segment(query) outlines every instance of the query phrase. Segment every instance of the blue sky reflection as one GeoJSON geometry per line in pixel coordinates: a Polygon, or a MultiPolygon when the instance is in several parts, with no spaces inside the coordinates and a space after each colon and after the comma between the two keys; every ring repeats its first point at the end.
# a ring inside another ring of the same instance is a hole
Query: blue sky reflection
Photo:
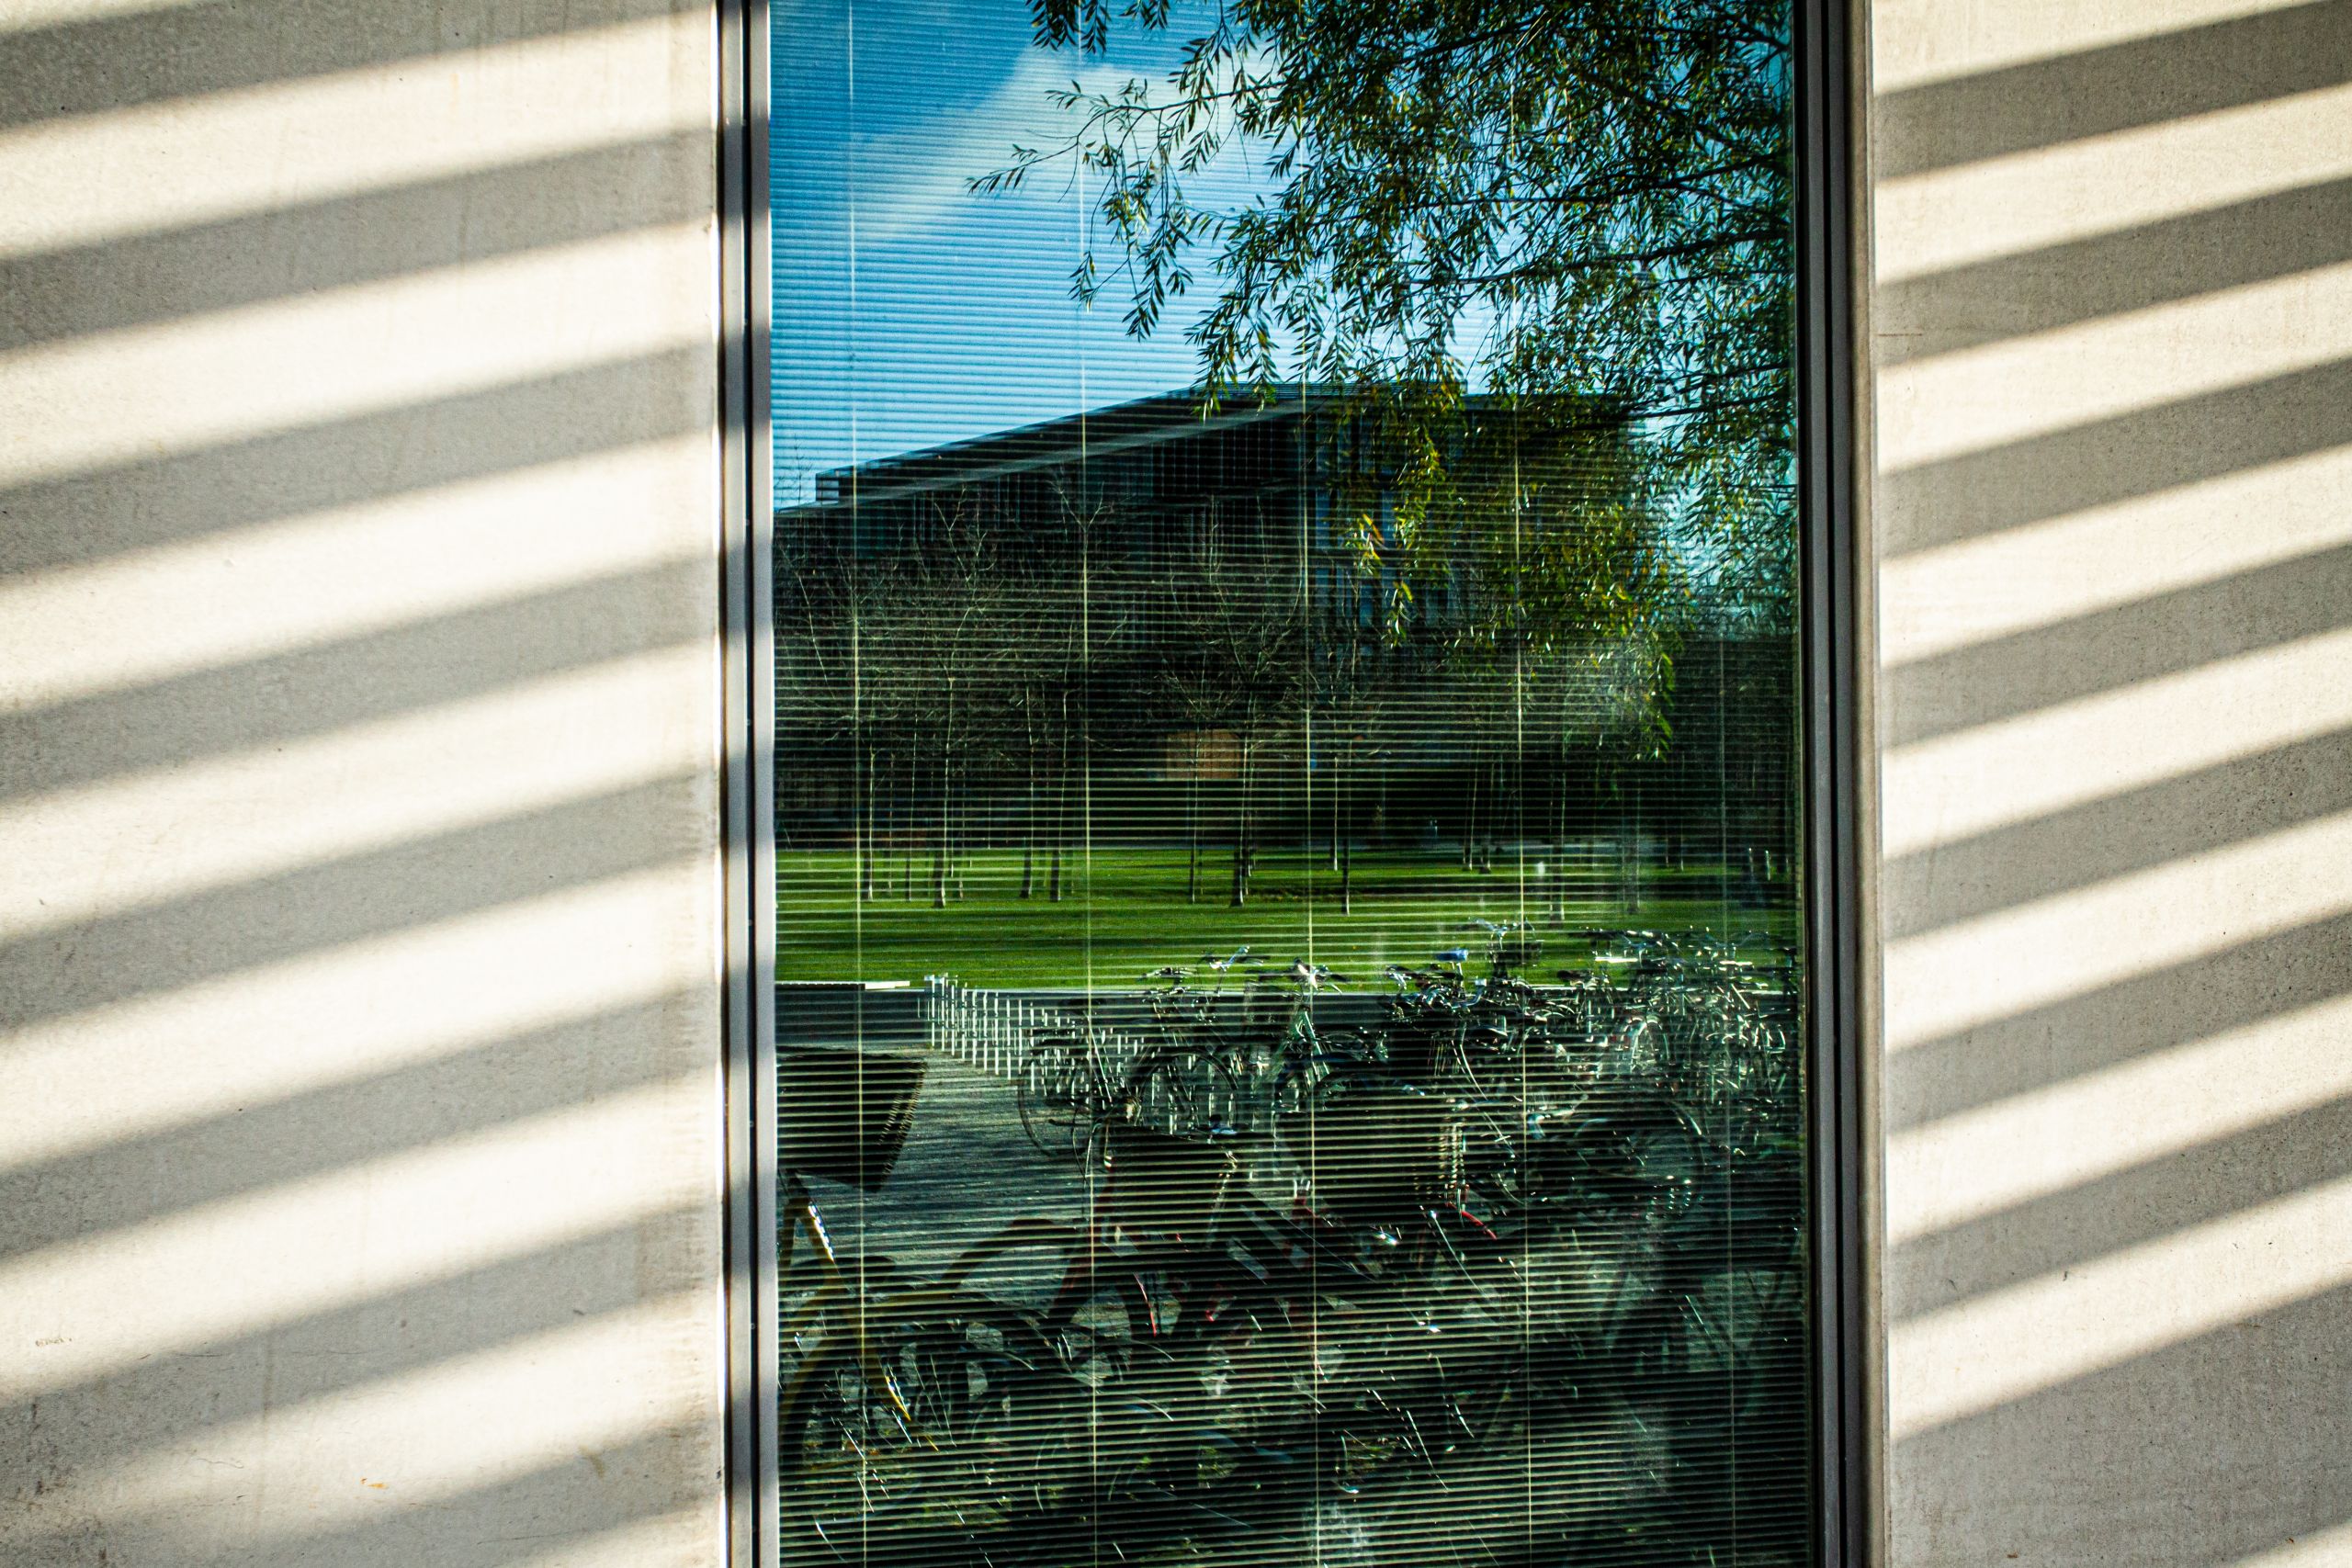
{"type": "MultiPolygon", "coordinates": [[[[773,160],[776,501],[786,505],[810,497],[816,472],[1184,386],[1193,378],[1193,354],[1182,333],[1212,297],[1204,256],[1201,287],[1141,342],[1125,333],[1125,292],[1114,278],[1091,309],[1071,299],[1069,282],[1087,230],[1089,193],[1056,172],[1012,194],[972,194],[967,180],[1006,163],[1014,144],[1046,146],[1065,139],[1076,123],[1048,95],[1073,81],[1105,91],[1138,74],[1164,77],[1189,30],[1180,21],[1164,35],[1123,31],[1105,60],[1035,49],[1024,0],[788,0],[775,10],[773,160]]],[[[1209,191],[1246,200],[1252,179],[1249,164],[1228,153],[1209,191]]]]}

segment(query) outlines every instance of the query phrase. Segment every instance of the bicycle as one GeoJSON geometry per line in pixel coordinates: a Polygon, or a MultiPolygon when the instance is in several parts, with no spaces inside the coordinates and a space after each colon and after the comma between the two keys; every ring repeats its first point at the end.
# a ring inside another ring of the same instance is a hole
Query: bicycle
{"type": "Polygon", "coordinates": [[[1210,1134],[1237,1127],[1242,1115],[1241,1090],[1229,1067],[1216,1054],[1186,1044],[1139,1052],[1124,1070],[1116,1069],[1099,1034],[1083,1027],[1075,1032],[1040,1037],[1025,1054],[1016,1089],[1016,1107],[1025,1134],[1041,1154],[1062,1164],[1082,1162],[1103,1125],[1114,1121],[1157,1129],[1172,1135],[1210,1134]]]}
{"type": "Polygon", "coordinates": [[[1005,1303],[944,1284],[899,1288],[888,1258],[867,1256],[845,1266],[816,1205],[808,1179],[831,1179],[870,1192],[886,1183],[906,1140],[926,1065],[918,1059],[812,1047],[778,1062],[786,1100],[810,1112],[785,1123],[778,1242],[780,1312],[779,1478],[786,1527],[802,1551],[858,1562],[878,1537],[912,1555],[955,1543],[1041,1505],[1056,1486],[1050,1447],[1070,1427],[1071,1401],[1035,1319],[1005,1303]]]}

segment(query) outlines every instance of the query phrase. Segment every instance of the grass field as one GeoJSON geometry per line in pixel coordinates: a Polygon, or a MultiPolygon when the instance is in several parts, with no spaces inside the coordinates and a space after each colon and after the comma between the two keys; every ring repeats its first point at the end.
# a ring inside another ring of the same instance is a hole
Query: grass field
{"type": "MultiPolygon", "coordinates": [[[[934,973],[989,987],[1132,987],[1147,970],[1248,945],[1257,956],[1282,961],[1308,956],[1358,980],[1378,985],[1384,964],[1426,964],[1438,950],[1465,945],[1478,953],[1483,938],[1462,928],[1470,919],[1530,922],[1536,936],[1592,926],[1704,931],[1726,936],[1791,927],[1788,912],[1725,906],[1721,871],[1707,866],[1648,870],[1640,911],[1629,912],[1598,868],[1580,868],[1559,925],[1548,921],[1548,884],[1534,860],[1483,874],[1462,871],[1452,853],[1364,852],[1354,859],[1352,912],[1340,913],[1339,879],[1323,855],[1263,852],[1244,908],[1228,907],[1228,857],[1212,853],[1204,863],[1200,903],[1187,903],[1182,849],[1099,851],[1066,863],[1064,899],[1049,903],[1041,867],[1035,897],[1021,900],[1018,852],[979,852],[966,863],[963,897],[932,908],[927,863],[917,863],[911,898],[892,883],[863,905],[854,898],[851,857],[842,852],[785,852],[779,856],[779,980],[919,981],[934,973]]],[[[1585,953],[1582,946],[1558,933],[1548,938],[1538,976],[1585,953]]]]}

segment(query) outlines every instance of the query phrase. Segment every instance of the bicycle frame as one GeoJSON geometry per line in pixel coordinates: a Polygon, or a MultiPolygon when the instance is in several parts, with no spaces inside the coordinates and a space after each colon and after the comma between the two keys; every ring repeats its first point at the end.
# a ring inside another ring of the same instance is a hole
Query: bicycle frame
{"type": "MultiPolygon", "coordinates": [[[[789,1182],[778,1264],[779,1294],[789,1285],[797,1235],[806,1230],[822,1276],[812,1295],[779,1325],[779,1343],[789,1344],[838,1303],[849,1303],[846,1316],[858,1360],[871,1385],[885,1390],[894,1414],[913,1436],[922,1437],[911,1410],[893,1377],[876,1355],[865,1329],[863,1296],[851,1285],[807,1188],[795,1177],[789,1182]]],[[[784,1392],[779,1407],[789,1409],[797,1404],[823,1357],[807,1355],[784,1392]]]]}

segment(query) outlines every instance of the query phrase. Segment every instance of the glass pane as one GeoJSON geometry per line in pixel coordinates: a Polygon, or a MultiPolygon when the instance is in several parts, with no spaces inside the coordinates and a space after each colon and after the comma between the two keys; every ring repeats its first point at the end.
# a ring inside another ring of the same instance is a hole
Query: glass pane
{"type": "Polygon", "coordinates": [[[1148,0],[808,0],[778,6],[775,56],[780,1496],[788,1563],[1794,1564],[1809,1556],[1792,313],[1790,20],[1783,0],[1267,0],[1222,6],[1148,0]]]}

